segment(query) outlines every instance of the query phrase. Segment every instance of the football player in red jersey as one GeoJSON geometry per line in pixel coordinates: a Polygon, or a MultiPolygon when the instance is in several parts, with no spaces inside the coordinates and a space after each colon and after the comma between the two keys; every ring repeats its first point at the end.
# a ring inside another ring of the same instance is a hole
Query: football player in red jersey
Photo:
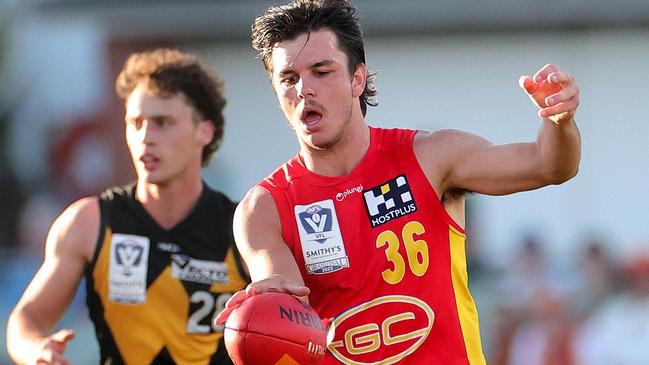
{"type": "MultiPolygon", "coordinates": [[[[580,158],[580,136],[573,117],[579,104],[579,90],[572,76],[551,63],[542,67],[532,76],[522,76],[518,83],[538,108],[542,126],[535,142],[496,145],[479,136],[456,130],[433,131],[373,128],[365,120],[367,105],[375,105],[373,76],[366,68],[362,36],[355,9],[345,0],[297,0],[283,6],[272,7],[254,21],[252,30],[253,46],[259,51],[282,109],[301,146],[298,154],[250,190],[235,213],[235,238],[250,271],[253,283],[229,302],[230,309],[250,295],[267,291],[283,291],[307,298],[322,318],[331,318],[326,363],[437,364],[484,364],[475,305],[468,289],[464,243],[464,192],[503,195],[563,183],[577,174],[580,158]]],[[[216,320],[223,321],[228,315],[227,309],[216,320]]]]}

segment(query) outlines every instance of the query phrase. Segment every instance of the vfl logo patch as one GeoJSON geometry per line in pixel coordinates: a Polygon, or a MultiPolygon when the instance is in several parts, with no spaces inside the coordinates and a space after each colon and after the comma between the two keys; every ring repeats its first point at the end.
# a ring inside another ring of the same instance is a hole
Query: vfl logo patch
{"type": "Polygon", "coordinates": [[[319,205],[313,205],[305,211],[298,214],[300,222],[307,233],[313,235],[317,243],[323,243],[328,239],[326,232],[332,232],[332,213],[331,209],[323,208],[319,205]]]}
{"type": "Polygon", "coordinates": [[[369,216],[370,223],[373,228],[405,215],[415,212],[417,208],[405,175],[400,175],[382,184],[363,191],[364,202],[369,216]]]}
{"type": "Polygon", "coordinates": [[[116,255],[116,260],[117,264],[121,266],[123,270],[123,275],[127,276],[131,276],[134,268],[140,266],[142,262],[142,258],[144,250],[142,246],[138,245],[133,241],[127,241],[125,242],[120,242],[115,245],[116,255]]]}
{"type": "Polygon", "coordinates": [[[108,296],[110,300],[121,303],[144,303],[146,300],[146,284],[148,267],[149,249],[150,243],[149,238],[142,236],[114,233],[111,238],[110,244],[108,296]]]}
{"type": "Polygon", "coordinates": [[[345,249],[334,205],[333,200],[329,199],[305,205],[295,205],[294,211],[307,272],[310,274],[323,274],[333,272],[349,266],[349,261],[345,249]]]}

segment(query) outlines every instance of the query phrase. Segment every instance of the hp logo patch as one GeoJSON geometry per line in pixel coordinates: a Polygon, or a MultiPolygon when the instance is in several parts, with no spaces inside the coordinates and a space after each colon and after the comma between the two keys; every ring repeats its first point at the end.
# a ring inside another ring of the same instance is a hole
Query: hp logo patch
{"type": "Polygon", "coordinates": [[[314,237],[316,242],[320,243],[324,243],[327,238],[323,233],[332,231],[332,213],[331,209],[321,207],[320,205],[313,205],[306,209],[305,211],[298,213],[299,219],[302,226],[306,232],[314,237]]]}
{"type": "Polygon", "coordinates": [[[382,184],[363,191],[364,202],[367,210],[371,225],[373,228],[405,215],[415,212],[417,209],[412,193],[405,175],[400,175],[382,184]]]}

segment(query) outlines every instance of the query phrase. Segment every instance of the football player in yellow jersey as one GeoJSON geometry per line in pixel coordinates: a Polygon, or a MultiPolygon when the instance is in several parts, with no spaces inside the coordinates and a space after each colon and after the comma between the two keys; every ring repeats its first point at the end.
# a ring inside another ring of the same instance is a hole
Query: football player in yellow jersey
{"type": "Polygon", "coordinates": [[[7,328],[7,348],[12,359],[19,364],[69,364],[63,352],[75,333],[66,329],[55,331],[54,327],[69,305],[81,280],[85,275],[88,295],[87,302],[101,350],[101,363],[124,364],[178,363],[183,364],[221,364],[230,362],[222,343],[222,330],[211,324],[211,319],[233,292],[245,287],[248,280],[232,238],[232,219],[234,204],[224,195],[209,188],[201,176],[201,169],[219,147],[223,134],[225,101],[220,80],[197,56],[170,49],[159,49],[132,55],[127,61],[116,82],[117,93],[126,103],[126,140],[138,180],[124,187],[112,187],[99,196],[82,198],[69,206],[54,223],[47,238],[44,262],[9,317],[7,328]]]}

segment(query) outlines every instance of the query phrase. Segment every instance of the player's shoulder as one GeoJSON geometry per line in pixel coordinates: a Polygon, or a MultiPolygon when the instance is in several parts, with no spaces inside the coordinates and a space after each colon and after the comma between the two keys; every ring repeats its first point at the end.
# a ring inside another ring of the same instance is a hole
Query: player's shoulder
{"type": "Polygon", "coordinates": [[[71,254],[76,252],[86,258],[90,258],[97,239],[100,221],[100,212],[98,198],[94,196],[81,198],[69,205],[55,221],[49,233],[47,245],[52,247],[55,251],[67,255],[71,254]]]}
{"type": "Polygon", "coordinates": [[[257,184],[250,189],[246,194],[239,204],[239,206],[248,209],[262,209],[266,207],[270,204],[274,204],[271,192],[265,187],[259,184],[257,184]]]}
{"type": "Polygon", "coordinates": [[[417,133],[415,137],[415,141],[430,142],[447,142],[451,141],[455,139],[461,139],[466,138],[472,134],[458,129],[448,128],[432,130],[425,130],[423,129],[417,130],[417,133]]]}
{"type": "Polygon", "coordinates": [[[95,196],[88,196],[77,200],[68,206],[61,215],[61,218],[68,220],[74,221],[74,223],[87,223],[95,218],[99,218],[99,199],[95,196]]]}
{"type": "Polygon", "coordinates": [[[260,185],[255,185],[248,191],[236,208],[235,220],[260,220],[265,221],[270,218],[277,217],[278,211],[271,193],[264,187],[260,185]]]}
{"type": "Polygon", "coordinates": [[[488,143],[488,141],[481,137],[472,133],[456,129],[447,128],[432,131],[424,130],[418,130],[414,140],[414,148],[419,153],[423,153],[421,152],[439,154],[445,151],[455,151],[467,147],[481,145],[488,143]]]}

